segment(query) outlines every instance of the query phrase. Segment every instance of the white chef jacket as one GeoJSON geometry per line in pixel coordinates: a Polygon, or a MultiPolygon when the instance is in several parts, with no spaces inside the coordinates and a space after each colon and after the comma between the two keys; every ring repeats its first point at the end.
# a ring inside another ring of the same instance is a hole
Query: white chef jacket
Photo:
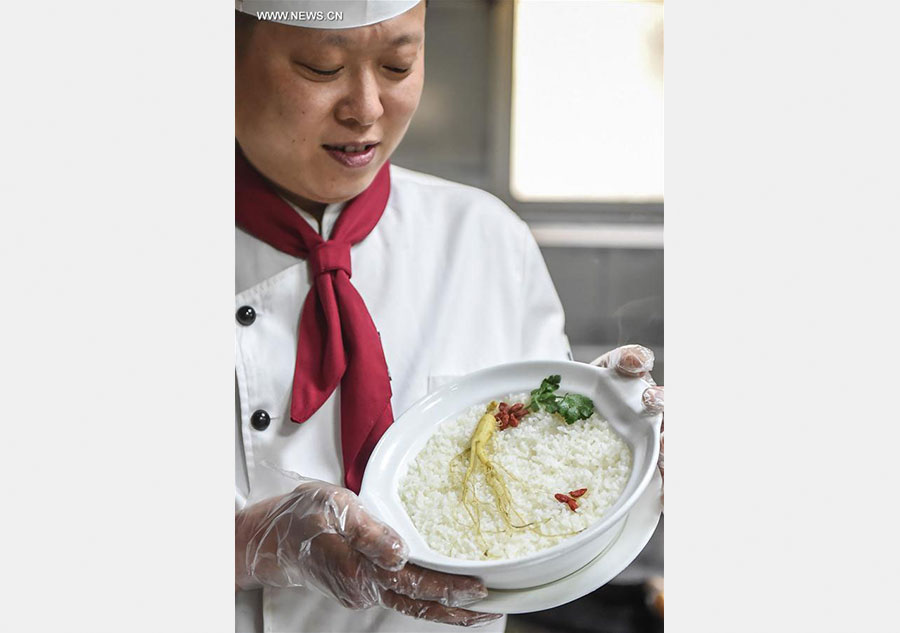
{"type": "MultiPolygon", "coordinates": [[[[564,329],[564,313],[542,257],[527,225],[497,198],[477,189],[391,165],[391,192],[383,215],[368,237],[351,248],[352,282],[364,301],[380,334],[391,379],[393,413],[397,417],[414,402],[453,377],[501,363],[531,359],[562,359],[571,357],[564,329]]],[[[300,310],[311,284],[305,261],[279,251],[236,228],[236,307],[251,306],[257,315],[251,325],[236,324],[236,508],[292,489],[297,484],[265,464],[313,478],[342,485],[343,472],[337,390],[311,418],[300,425],[291,421],[289,413],[300,310]],[[260,409],[269,413],[271,424],[262,432],[251,425],[251,414],[260,409]]],[[[460,631],[455,627],[418,620],[381,607],[360,611],[349,610],[314,589],[267,589],[236,594],[237,631],[296,632],[379,632],[460,631]]],[[[296,211],[327,239],[344,204],[327,206],[320,228],[313,217],[295,206],[296,211]]],[[[503,631],[505,618],[483,627],[482,631],[503,631]]]]}

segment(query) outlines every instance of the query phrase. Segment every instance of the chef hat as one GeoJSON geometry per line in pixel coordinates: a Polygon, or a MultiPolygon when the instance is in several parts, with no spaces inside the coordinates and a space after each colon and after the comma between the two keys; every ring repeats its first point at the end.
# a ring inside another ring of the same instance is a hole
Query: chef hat
{"type": "Polygon", "coordinates": [[[418,4],[420,0],[235,0],[235,9],[258,18],[295,26],[324,29],[344,29],[371,25],[400,15],[418,4]]]}

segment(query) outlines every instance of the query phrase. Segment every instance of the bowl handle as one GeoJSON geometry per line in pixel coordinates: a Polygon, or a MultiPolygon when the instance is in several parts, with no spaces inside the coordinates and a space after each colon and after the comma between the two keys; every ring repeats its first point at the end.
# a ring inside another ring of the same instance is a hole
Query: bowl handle
{"type": "Polygon", "coordinates": [[[638,414],[652,424],[658,432],[662,422],[662,414],[645,410],[643,404],[643,393],[648,387],[656,385],[651,379],[628,377],[622,375],[613,368],[601,368],[598,363],[603,357],[602,355],[589,364],[608,372],[610,385],[633,412],[638,414]]]}

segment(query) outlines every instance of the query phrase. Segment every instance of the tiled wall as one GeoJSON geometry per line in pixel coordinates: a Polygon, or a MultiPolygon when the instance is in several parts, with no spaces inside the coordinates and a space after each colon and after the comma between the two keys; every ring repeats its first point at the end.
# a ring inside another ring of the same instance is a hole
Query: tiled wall
{"type": "Polygon", "coordinates": [[[627,343],[638,343],[653,348],[657,355],[655,379],[662,384],[664,367],[663,334],[663,251],[654,249],[608,249],[543,247],[542,251],[567,315],[567,331],[576,359],[587,362],[616,345],[627,343]]]}

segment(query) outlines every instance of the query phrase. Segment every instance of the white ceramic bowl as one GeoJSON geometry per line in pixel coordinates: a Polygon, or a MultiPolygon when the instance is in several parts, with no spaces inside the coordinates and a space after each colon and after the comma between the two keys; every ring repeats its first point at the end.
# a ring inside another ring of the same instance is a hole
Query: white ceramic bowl
{"type": "Polygon", "coordinates": [[[396,530],[410,547],[410,561],[420,566],[448,573],[476,576],[492,589],[524,589],[555,581],[579,569],[598,556],[612,542],[629,510],[650,482],[658,457],[661,415],[644,413],[641,397],[647,383],[642,380],[620,376],[613,370],[570,361],[527,361],[496,366],[469,374],[443,387],[415,403],[392,424],[374,449],[365,472],[360,494],[364,506],[396,530]],[[562,377],[560,391],[582,394],[592,399],[598,412],[629,445],[633,455],[632,471],[620,497],[603,518],[580,533],[554,546],[524,557],[502,560],[480,561],[451,558],[431,550],[416,529],[404,508],[398,493],[399,485],[409,466],[441,423],[456,419],[469,407],[515,393],[527,393],[538,386],[546,376],[558,374],[562,377]]]}

